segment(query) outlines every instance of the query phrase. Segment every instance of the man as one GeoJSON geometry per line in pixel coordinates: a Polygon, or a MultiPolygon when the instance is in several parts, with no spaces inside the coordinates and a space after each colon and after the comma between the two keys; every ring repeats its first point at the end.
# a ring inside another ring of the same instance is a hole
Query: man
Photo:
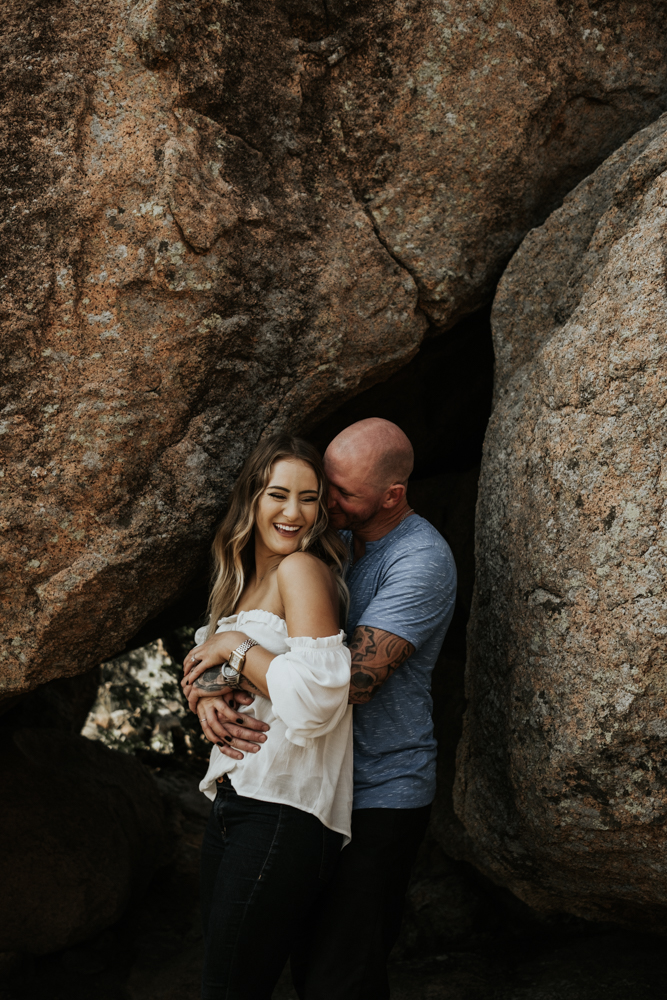
{"type": "MultiPolygon", "coordinates": [[[[407,437],[395,424],[377,417],[352,424],[332,441],[323,457],[330,484],[330,518],[350,545],[350,565],[347,576],[351,599],[347,630],[352,659],[350,700],[354,705],[354,799],[351,842],[341,853],[337,872],[315,912],[307,915],[299,948],[292,956],[292,970],[297,991],[302,1000],[382,1000],[389,996],[386,962],[398,935],[411,868],[425,833],[435,789],[436,746],[431,715],[430,677],[454,610],[456,571],[450,549],[436,530],[408,507],[407,485],[413,466],[413,449],[407,437]]],[[[259,735],[230,722],[216,734],[227,740],[229,755],[239,756],[259,735]]]]}
{"type": "Polygon", "coordinates": [[[351,843],[341,853],[337,873],[321,904],[304,925],[304,939],[292,962],[295,985],[302,1000],[380,1000],[389,996],[386,962],[398,935],[411,868],[424,836],[435,791],[436,744],[432,725],[431,675],[454,610],[457,571],[448,545],[434,528],[410,509],[406,494],[414,454],[407,436],[391,422],[373,417],[350,426],[332,441],[323,457],[330,484],[330,515],[332,524],[343,531],[352,551],[347,579],[351,600],[347,629],[352,658],[350,700],[354,706],[354,796],[351,843]]]}

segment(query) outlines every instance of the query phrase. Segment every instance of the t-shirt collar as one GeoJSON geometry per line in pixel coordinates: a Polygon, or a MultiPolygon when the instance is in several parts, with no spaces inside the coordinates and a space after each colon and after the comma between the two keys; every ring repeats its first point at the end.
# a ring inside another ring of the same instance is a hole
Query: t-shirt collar
{"type": "Polygon", "coordinates": [[[381,538],[365,542],[365,554],[355,563],[352,562],[353,558],[353,534],[349,529],[345,533],[347,536],[347,542],[350,553],[350,566],[353,568],[361,563],[370,552],[379,550],[394,537],[395,538],[400,529],[404,528],[407,523],[412,520],[418,518],[418,514],[414,513],[402,521],[381,538]]]}

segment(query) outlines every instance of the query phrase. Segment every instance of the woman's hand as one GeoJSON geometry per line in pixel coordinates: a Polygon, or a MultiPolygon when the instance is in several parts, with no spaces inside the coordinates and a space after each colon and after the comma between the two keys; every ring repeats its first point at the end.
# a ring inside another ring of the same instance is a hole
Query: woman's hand
{"type": "MultiPolygon", "coordinates": [[[[223,694],[228,689],[220,672],[220,665],[228,660],[231,652],[249,638],[244,633],[232,631],[217,634],[206,642],[195,647],[187,656],[184,665],[184,678],[181,683],[191,709],[195,712],[197,700],[202,696],[223,694]]],[[[269,666],[275,655],[265,650],[259,645],[255,645],[248,652],[240,683],[246,691],[268,697],[268,690],[266,686],[266,674],[269,666]]]]}
{"type": "Polygon", "coordinates": [[[233,759],[242,760],[244,752],[256,753],[266,739],[265,733],[270,729],[267,724],[238,712],[237,702],[252,703],[252,698],[243,692],[228,692],[223,696],[204,696],[199,699],[197,705],[197,714],[205,737],[211,742],[216,744],[223,753],[233,759]]]}
{"type": "Polygon", "coordinates": [[[185,696],[192,711],[196,713],[198,700],[203,697],[222,695],[230,690],[220,673],[220,665],[228,660],[230,653],[248,637],[241,632],[227,632],[216,635],[206,642],[193,648],[184,661],[184,677],[181,684],[185,696]]]}
{"type": "Polygon", "coordinates": [[[248,638],[244,633],[233,631],[229,631],[216,634],[205,642],[194,647],[184,661],[184,678],[181,686],[192,685],[198,676],[212,667],[219,666],[228,660],[232,651],[248,638]]]}

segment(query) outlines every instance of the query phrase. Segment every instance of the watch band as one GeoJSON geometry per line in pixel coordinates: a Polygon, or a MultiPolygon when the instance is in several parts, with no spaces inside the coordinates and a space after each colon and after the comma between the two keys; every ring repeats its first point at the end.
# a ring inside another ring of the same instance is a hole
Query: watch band
{"type": "Polygon", "coordinates": [[[252,639],[248,638],[237,647],[230,655],[228,662],[231,667],[240,675],[244,667],[246,655],[250,648],[260,644],[252,639]]]}

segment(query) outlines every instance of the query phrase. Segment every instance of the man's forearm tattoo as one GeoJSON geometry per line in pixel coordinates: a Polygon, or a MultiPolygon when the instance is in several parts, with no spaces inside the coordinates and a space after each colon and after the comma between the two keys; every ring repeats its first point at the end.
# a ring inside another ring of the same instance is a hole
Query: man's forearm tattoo
{"type": "Polygon", "coordinates": [[[413,645],[405,640],[385,630],[364,626],[360,626],[355,629],[349,645],[352,663],[349,702],[353,704],[363,704],[369,701],[392,674],[414,651],[413,645]]]}

